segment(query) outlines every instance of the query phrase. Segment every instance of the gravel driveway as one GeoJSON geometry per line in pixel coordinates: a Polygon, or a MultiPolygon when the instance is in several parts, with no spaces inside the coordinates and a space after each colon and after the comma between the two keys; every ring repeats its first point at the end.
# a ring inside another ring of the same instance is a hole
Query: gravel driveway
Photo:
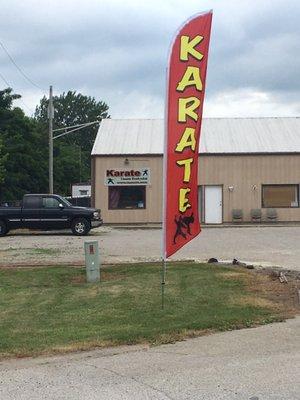
{"type": "MultiPolygon", "coordinates": [[[[94,240],[98,241],[103,263],[107,263],[160,260],[161,254],[161,229],[117,229],[109,227],[102,227],[92,231],[88,237],[76,237],[68,233],[32,233],[16,232],[0,239],[0,265],[39,264],[57,264],[61,263],[84,264],[84,254],[83,247],[85,241],[94,240]]],[[[203,261],[211,257],[215,257],[221,260],[230,260],[236,258],[242,261],[248,261],[264,265],[279,266],[300,271],[300,226],[272,227],[238,227],[204,228],[201,234],[176,254],[172,259],[197,259],[203,261]]]]}

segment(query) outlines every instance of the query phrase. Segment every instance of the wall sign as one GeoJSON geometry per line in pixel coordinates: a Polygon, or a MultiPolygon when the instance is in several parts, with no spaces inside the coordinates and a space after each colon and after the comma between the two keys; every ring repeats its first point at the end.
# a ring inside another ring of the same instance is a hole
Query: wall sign
{"type": "Polygon", "coordinates": [[[144,168],[136,169],[118,169],[120,168],[106,170],[105,181],[105,185],[108,186],[132,185],[150,185],[150,169],[147,167],[144,168]]]}

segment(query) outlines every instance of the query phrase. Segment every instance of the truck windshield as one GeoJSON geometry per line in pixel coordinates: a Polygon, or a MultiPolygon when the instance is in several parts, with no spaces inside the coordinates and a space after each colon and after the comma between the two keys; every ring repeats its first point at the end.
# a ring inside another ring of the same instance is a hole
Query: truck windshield
{"type": "Polygon", "coordinates": [[[66,198],[62,198],[63,202],[69,206],[73,206],[72,205],[66,198]]]}

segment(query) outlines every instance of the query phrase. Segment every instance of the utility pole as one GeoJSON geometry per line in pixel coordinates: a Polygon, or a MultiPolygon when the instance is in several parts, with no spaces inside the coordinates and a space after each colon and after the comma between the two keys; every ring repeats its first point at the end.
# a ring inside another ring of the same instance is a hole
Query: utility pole
{"type": "Polygon", "coordinates": [[[53,194],[53,120],[54,116],[53,99],[53,95],[52,86],[50,86],[49,95],[48,115],[49,121],[49,194],[53,194]]]}
{"type": "Polygon", "coordinates": [[[81,163],[82,159],[81,161],[82,157],[81,150],[81,146],[79,146],[79,182],[81,182],[81,163]]]}
{"type": "MultiPolygon", "coordinates": [[[[49,99],[48,113],[49,123],[49,194],[53,194],[53,140],[64,136],[70,133],[81,130],[81,129],[92,126],[96,124],[100,124],[101,121],[94,121],[61,128],[53,129],[53,125],[54,111],[52,93],[52,86],[50,86],[49,99]],[[55,136],[52,134],[55,133],[55,136]]],[[[81,166],[82,158],[82,153],[81,146],[79,146],[79,160],[80,164],[79,166],[79,170],[80,182],[81,180],[82,170],[81,166]]]]}

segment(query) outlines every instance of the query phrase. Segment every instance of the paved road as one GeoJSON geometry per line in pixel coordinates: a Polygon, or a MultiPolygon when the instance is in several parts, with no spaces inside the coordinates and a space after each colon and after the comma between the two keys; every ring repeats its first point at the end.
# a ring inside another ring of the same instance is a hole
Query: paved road
{"type": "Polygon", "coordinates": [[[280,323],[252,329],[222,333],[149,349],[138,347],[125,347],[50,358],[7,361],[0,363],[0,400],[39,400],[43,399],[86,400],[165,400],[169,399],[226,400],[236,399],[241,400],[251,399],[268,400],[300,400],[300,317],[285,323],[280,323]]]}
{"type": "MultiPolygon", "coordinates": [[[[42,233],[36,234],[15,234],[0,238],[0,264],[31,263],[84,263],[83,244],[85,240],[98,240],[102,261],[106,263],[140,261],[159,260],[161,255],[161,231],[157,229],[149,229],[123,230],[104,227],[93,231],[92,235],[85,237],[75,237],[68,234],[48,234],[42,233]]],[[[228,260],[236,258],[242,261],[248,261],[275,266],[280,266],[300,270],[300,226],[291,226],[277,227],[244,227],[222,228],[204,228],[201,234],[176,254],[174,259],[197,259],[204,261],[211,257],[228,260]]]]}

